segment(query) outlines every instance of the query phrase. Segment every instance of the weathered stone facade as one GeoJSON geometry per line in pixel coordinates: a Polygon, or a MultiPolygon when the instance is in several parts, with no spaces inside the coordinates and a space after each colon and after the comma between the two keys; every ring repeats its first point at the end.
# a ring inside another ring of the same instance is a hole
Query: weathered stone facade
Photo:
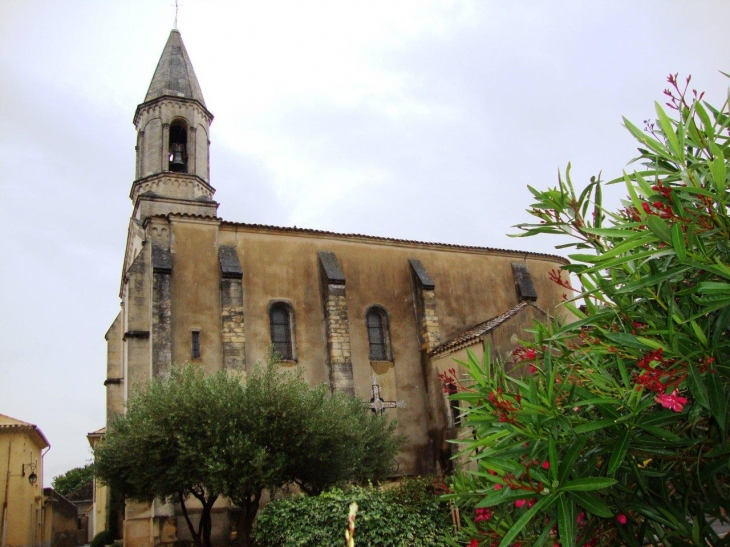
{"type": "MultiPolygon", "coordinates": [[[[442,349],[486,319],[500,317],[526,300],[549,313],[561,300],[562,289],[549,282],[548,272],[564,263],[560,257],[506,250],[439,244],[224,221],[218,217],[213,187],[209,183],[208,133],[211,119],[178,32],[172,31],[149,89],[133,120],[137,129],[137,169],[130,196],[133,204],[122,275],[120,313],[107,333],[107,417],[121,412],[133,388],[190,360],[210,373],[222,370],[242,372],[265,357],[274,340],[288,351],[285,366],[296,366],[310,384],[326,383],[331,388],[369,400],[374,380],[386,401],[404,401],[405,407],[386,410],[407,440],[398,458],[398,475],[409,475],[444,470],[449,451],[444,442],[446,429],[454,423],[437,377],[444,364],[442,349]],[[281,309],[284,325],[273,322],[272,310],[281,309]]],[[[187,540],[178,507],[156,502],[152,505],[128,504],[124,528],[126,547],[152,547],[157,541],[187,540]]],[[[508,352],[533,316],[520,310],[500,331],[489,334],[500,353],[508,352]]],[[[220,499],[215,508],[216,542],[229,542],[231,502],[220,499]]]]}

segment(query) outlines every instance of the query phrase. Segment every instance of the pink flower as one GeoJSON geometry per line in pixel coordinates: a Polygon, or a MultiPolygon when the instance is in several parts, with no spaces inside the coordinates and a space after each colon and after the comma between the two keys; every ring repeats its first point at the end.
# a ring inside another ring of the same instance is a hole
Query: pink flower
{"type": "Polygon", "coordinates": [[[627,519],[626,515],[622,514],[618,514],[616,517],[616,519],[620,524],[624,525],[627,523],[627,519]]]}
{"type": "Polygon", "coordinates": [[[527,505],[527,500],[523,499],[515,501],[515,507],[520,508],[522,508],[526,503],[527,505]]]}
{"type": "Polygon", "coordinates": [[[688,399],[683,397],[679,396],[676,388],[670,395],[664,394],[657,395],[655,398],[655,401],[660,404],[664,407],[672,410],[675,412],[680,412],[684,409],[684,405],[688,402],[688,399]]]}
{"type": "Polygon", "coordinates": [[[468,547],[478,547],[479,545],[479,543],[477,539],[472,539],[468,547]]]}
{"type": "Polygon", "coordinates": [[[532,364],[530,364],[529,367],[529,371],[532,375],[533,374],[538,372],[538,370],[536,366],[532,364]]]}
{"type": "Polygon", "coordinates": [[[550,468],[550,464],[549,461],[543,461],[541,465],[542,468],[546,470],[547,470],[550,468]]]}
{"type": "Polygon", "coordinates": [[[486,521],[490,519],[492,515],[492,511],[488,508],[477,508],[475,511],[476,516],[475,517],[474,522],[486,521]]]}
{"type": "Polygon", "coordinates": [[[585,512],[581,512],[577,515],[576,521],[579,525],[585,518],[585,512]]]}
{"type": "Polygon", "coordinates": [[[502,489],[503,485],[500,483],[496,483],[498,484],[495,484],[494,488],[495,490],[499,490],[502,489]]]}

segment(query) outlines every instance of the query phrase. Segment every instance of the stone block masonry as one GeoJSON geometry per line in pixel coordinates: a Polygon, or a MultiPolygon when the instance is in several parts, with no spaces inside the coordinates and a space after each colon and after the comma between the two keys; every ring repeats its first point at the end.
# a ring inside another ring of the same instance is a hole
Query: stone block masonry
{"type": "Polygon", "coordinates": [[[327,342],[327,363],[329,368],[331,389],[345,392],[354,396],[354,386],[348,312],[344,273],[334,253],[327,251],[319,251],[320,272],[327,342]]]}
{"type": "Polygon", "coordinates": [[[221,323],[223,362],[224,370],[245,372],[245,328],[243,306],[243,294],[242,281],[243,273],[235,246],[220,246],[219,251],[219,261],[221,269],[221,291],[220,295],[221,309],[221,323]]]}

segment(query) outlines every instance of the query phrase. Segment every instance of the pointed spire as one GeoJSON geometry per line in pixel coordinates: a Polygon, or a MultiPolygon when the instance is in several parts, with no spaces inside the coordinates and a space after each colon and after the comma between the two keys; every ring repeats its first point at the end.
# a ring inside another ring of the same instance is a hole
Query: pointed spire
{"type": "Polygon", "coordinates": [[[197,79],[191,62],[183,43],[180,33],[177,29],[172,29],[154,74],[144,102],[148,102],[163,96],[179,97],[196,100],[205,108],[205,103],[200,86],[197,79]]]}

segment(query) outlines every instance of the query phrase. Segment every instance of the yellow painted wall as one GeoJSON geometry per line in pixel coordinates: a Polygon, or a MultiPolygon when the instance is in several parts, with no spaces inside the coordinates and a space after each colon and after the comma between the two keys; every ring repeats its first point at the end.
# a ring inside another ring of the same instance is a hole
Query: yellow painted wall
{"type": "Polygon", "coordinates": [[[43,474],[41,452],[47,445],[30,427],[18,426],[18,421],[0,414],[0,509],[2,513],[0,517],[0,545],[7,547],[23,547],[40,546],[44,540],[43,513],[43,474]],[[28,481],[31,463],[35,465],[36,483],[32,485],[28,481]]]}

